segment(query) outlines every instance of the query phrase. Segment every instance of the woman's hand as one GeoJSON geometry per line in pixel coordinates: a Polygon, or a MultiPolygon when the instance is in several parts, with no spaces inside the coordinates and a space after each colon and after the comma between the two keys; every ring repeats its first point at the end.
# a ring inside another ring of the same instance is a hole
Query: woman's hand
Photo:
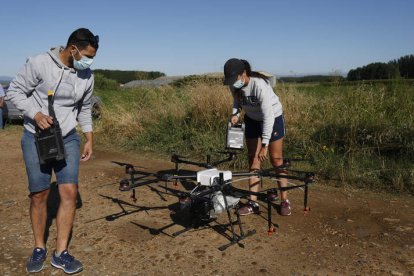
{"type": "Polygon", "coordinates": [[[40,112],[39,112],[34,116],[33,120],[34,119],[39,128],[43,130],[49,128],[53,123],[53,118],[44,114],[40,112]]]}
{"type": "Polygon", "coordinates": [[[240,118],[236,115],[234,115],[232,116],[230,121],[232,125],[236,125],[238,123],[239,119],[240,118]]]}
{"type": "Polygon", "coordinates": [[[267,146],[262,146],[262,147],[258,155],[259,160],[262,162],[266,160],[267,158],[268,146],[266,145],[267,146]]]}

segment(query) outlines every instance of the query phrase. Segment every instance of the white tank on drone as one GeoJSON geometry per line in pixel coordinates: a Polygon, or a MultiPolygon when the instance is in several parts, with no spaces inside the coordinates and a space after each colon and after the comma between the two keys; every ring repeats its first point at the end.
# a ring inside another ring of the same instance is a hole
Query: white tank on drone
{"type": "Polygon", "coordinates": [[[232,178],[232,172],[230,171],[221,171],[215,168],[211,169],[208,169],[197,172],[197,183],[204,186],[211,186],[215,184],[218,179],[220,175],[220,173],[223,173],[223,177],[224,181],[231,180],[232,178]]]}

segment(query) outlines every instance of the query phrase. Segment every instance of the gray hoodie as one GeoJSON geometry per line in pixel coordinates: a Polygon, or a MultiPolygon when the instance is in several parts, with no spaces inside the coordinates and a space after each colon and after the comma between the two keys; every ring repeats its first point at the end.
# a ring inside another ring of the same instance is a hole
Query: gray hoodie
{"type": "Polygon", "coordinates": [[[274,92],[270,84],[261,78],[251,77],[248,85],[237,91],[231,84],[230,89],[234,98],[233,107],[233,114],[237,113],[240,108],[244,110],[246,115],[250,118],[254,120],[263,122],[262,137],[262,143],[269,144],[275,118],[283,114],[281,102],[278,97],[274,92]]]}
{"type": "Polygon", "coordinates": [[[48,90],[55,92],[54,105],[55,114],[62,130],[63,137],[76,127],[78,120],[82,130],[84,133],[92,131],[91,100],[94,84],[94,78],[91,69],[79,71],[68,67],[62,63],[59,57],[59,52],[64,48],[62,47],[51,48],[47,53],[40,54],[29,58],[24,66],[12,81],[7,92],[7,96],[16,107],[25,115],[24,120],[24,128],[35,134],[35,127],[36,123],[33,119],[37,112],[48,115],[48,90]]]}

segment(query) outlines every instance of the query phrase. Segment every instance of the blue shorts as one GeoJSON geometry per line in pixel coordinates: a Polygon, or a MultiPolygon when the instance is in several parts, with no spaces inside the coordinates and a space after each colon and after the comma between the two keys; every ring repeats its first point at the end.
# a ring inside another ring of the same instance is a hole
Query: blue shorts
{"type": "Polygon", "coordinates": [[[36,193],[50,188],[50,183],[52,174],[52,170],[55,172],[57,184],[78,184],[78,178],[80,158],[80,138],[75,129],[73,129],[64,138],[63,136],[65,151],[65,160],[55,161],[42,165],[40,164],[36,147],[34,135],[25,129],[21,141],[21,145],[28,178],[28,186],[30,193],[36,193]]]}
{"type": "MultiPolygon", "coordinates": [[[[244,117],[245,129],[245,135],[247,139],[257,139],[262,137],[263,122],[254,120],[245,115],[244,117]]],[[[281,115],[277,117],[276,117],[274,121],[273,128],[270,140],[270,142],[276,141],[284,137],[285,135],[285,128],[284,117],[285,116],[281,115]]]]}

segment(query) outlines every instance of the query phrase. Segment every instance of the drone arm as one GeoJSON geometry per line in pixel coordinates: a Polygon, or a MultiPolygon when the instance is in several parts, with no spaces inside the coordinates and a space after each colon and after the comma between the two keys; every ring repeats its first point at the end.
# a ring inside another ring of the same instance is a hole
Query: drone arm
{"type": "Polygon", "coordinates": [[[227,155],[228,153],[228,157],[224,159],[216,161],[211,163],[212,166],[216,166],[223,163],[231,161],[235,159],[235,153],[230,152],[226,152],[227,155]]]}
{"type": "Polygon", "coordinates": [[[265,175],[274,178],[281,178],[297,180],[302,181],[306,183],[313,183],[314,181],[314,177],[315,177],[313,173],[306,173],[304,177],[295,176],[282,174],[281,174],[270,173],[265,175]]]}
{"type": "Polygon", "coordinates": [[[181,163],[191,165],[200,166],[198,167],[203,167],[207,168],[208,166],[208,164],[204,162],[197,162],[186,160],[180,159],[179,157],[175,157],[172,161],[177,164],[181,163]]]}
{"type": "Polygon", "coordinates": [[[163,181],[169,181],[183,179],[196,179],[197,177],[197,175],[180,175],[164,174],[159,176],[159,179],[163,181]]]}

